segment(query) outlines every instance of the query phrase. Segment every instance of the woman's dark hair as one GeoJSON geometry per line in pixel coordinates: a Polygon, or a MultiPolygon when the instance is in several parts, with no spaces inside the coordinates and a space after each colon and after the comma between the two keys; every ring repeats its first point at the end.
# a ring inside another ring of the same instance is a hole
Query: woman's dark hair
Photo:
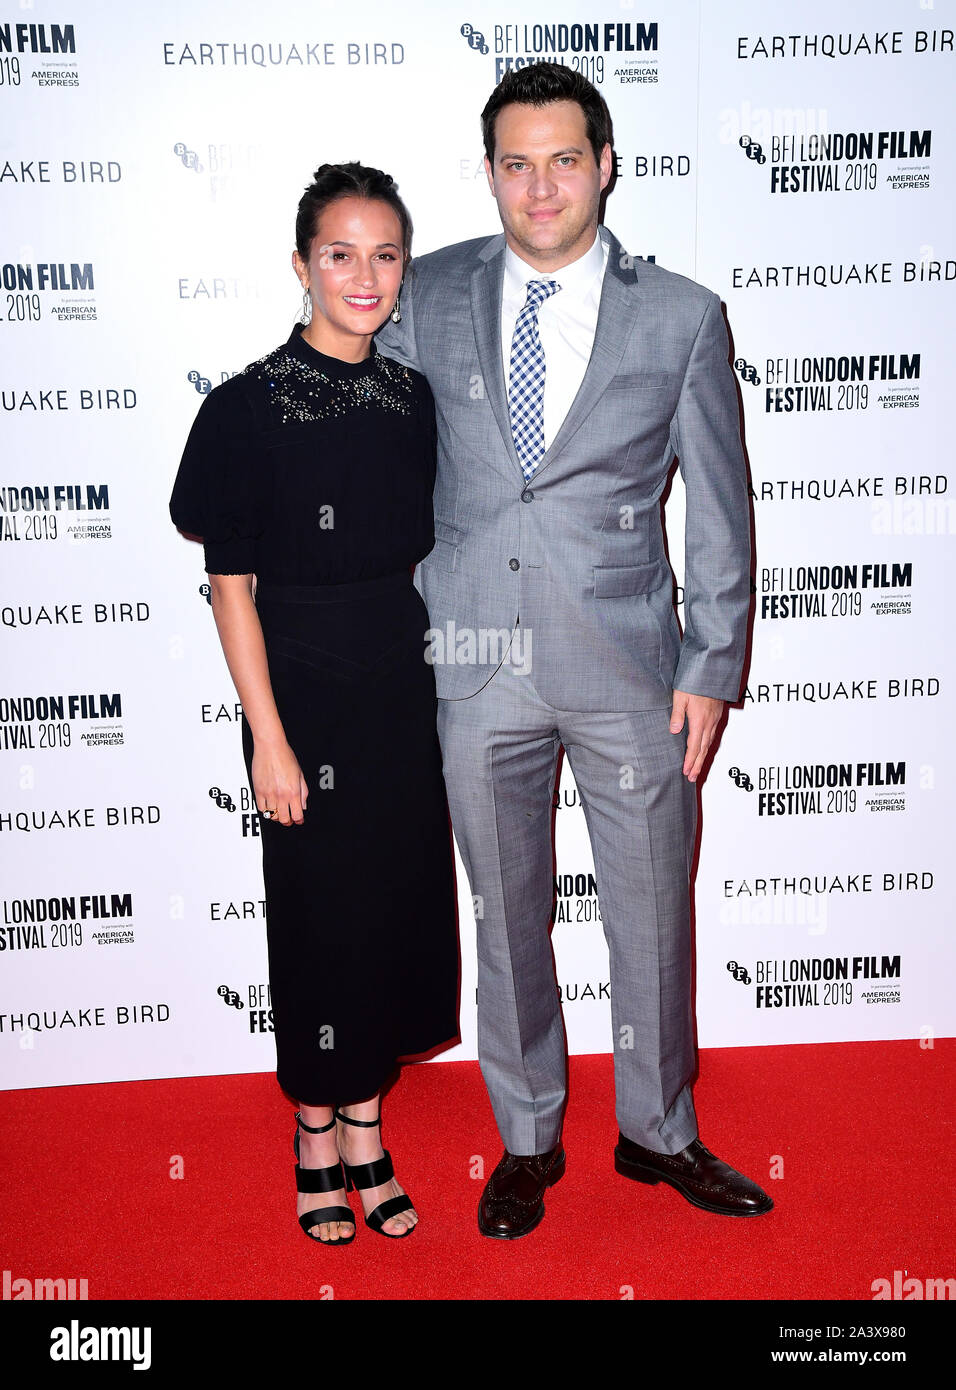
{"type": "Polygon", "coordinates": [[[563,65],[541,61],[520,69],[507,71],[493,92],[481,114],[481,125],[485,151],[490,164],[494,163],[496,117],[504,106],[514,103],[539,107],[563,100],[576,102],[582,109],[586,122],[587,136],[598,164],[605,144],[613,145],[613,133],[611,117],[606,103],[596,88],[582,74],[563,65]]]}
{"type": "Polygon", "coordinates": [[[315,171],[314,180],[306,189],[299,203],[295,227],[296,247],[303,260],[307,260],[318,222],[323,210],[332,203],[346,197],[357,197],[372,201],[381,201],[391,207],[398,217],[401,227],[403,251],[408,254],[413,233],[411,218],[391,176],[380,170],[354,162],[340,164],[323,164],[315,171]]]}

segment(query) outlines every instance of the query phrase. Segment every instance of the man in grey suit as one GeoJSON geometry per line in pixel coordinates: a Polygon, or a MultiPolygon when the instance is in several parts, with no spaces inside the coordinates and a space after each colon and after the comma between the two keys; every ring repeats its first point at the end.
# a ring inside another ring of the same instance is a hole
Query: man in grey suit
{"type": "Polygon", "coordinates": [[[444,768],[454,829],[477,904],[479,1058],[506,1152],[482,1192],[478,1224],[484,1234],[509,1240],[532,1230],[544,1214],[543,1194],[565,1171],[560,1138],[568,1058],[548,932],[553,897],[551,811],[559,749],[564,747],[583,802],[609,951],[620,1174],[648,1183],[668,1182],[699,1208],[736,1216],[765,1213],[773,1204],[763,1190],[702,1147],[689,1086],[694,1068],[689,883],[696,828],[696,783],[726,703],[739,697],[750,595],[749,501],[727,337],[718,297],[692,281],[629,257],[599,219],[599,202],[612,169],[611,122],[604,100],[587,80],[563,66],[544,63],[506,74],[481,114],[488,176],[504,232],[437,251],[414,262],[402,298],[400,322],[381,331],[382,349],[426,374],[435,395],[439,444],[434,545],[417,576],[432,624],[426,658],[435,662],[444,768]],[[684,633],[677,627],[658,504],[676,454],[686,487],[684,633]]]}

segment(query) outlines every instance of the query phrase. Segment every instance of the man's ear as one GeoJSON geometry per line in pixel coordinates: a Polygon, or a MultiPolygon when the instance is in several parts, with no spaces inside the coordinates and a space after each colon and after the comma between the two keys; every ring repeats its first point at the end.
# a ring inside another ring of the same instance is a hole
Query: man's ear
{"type": "Polygon", "coordinates": [[[608,185],[613,167],[613,152],[609,143],[604,146],[601,155],[599,165],[601,176],[600,186],[602,190],[608,185]]]}
{"type": "Polygon", "coordinates": [[[490,161],[486,155],[484,158],[484,166],[489,185],[490,190],[493,196],[495,196],[494,180],[492,166],[490,161]]]}

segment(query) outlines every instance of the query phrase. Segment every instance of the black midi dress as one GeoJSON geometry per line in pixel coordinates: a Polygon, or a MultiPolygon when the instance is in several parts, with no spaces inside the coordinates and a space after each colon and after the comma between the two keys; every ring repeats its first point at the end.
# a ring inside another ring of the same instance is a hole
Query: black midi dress
{"type": "MultiPolygon", "coordinates": [[[[303,825],[286,827],[260,817],[270,984],[279,1084],[302,1105],[348,1104],[376,1093],[401,1057],[429,1050],[457,1034],[458,961],[453,862],[437,732],[434,672],[425,658],[428,615],[410,572],[434,544],[431,500],[436,454],[433,399],[424,377],[374,352],[357,364],[325,356],[305,342],[298,324],[287,343],[213,390],[202,404],[186,445],[169,506],[177,527],[203,539],[208,574],[255,574],[257,606],[279,718],[310,790],[303,825]]],[[[243,718],[243,753],[251,786],[253,739],[243,718]]]]}

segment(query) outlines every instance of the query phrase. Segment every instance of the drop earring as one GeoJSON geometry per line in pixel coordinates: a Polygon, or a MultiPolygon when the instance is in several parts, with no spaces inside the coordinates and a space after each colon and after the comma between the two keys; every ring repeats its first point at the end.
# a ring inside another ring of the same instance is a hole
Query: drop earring
{"type": "Polygon", "coordinates": [[[390,314],[390,317],[393,323],[398,324],[401,320],[400,297],[401,287],[390,314]]]}
{"type": "Polygon", "coordinates": [[[312,311],[312,303],[309,290],[305,289],[303,292],[303,306],[300,320],[302,324],[307,326],[311,321],[312,311]]]}

